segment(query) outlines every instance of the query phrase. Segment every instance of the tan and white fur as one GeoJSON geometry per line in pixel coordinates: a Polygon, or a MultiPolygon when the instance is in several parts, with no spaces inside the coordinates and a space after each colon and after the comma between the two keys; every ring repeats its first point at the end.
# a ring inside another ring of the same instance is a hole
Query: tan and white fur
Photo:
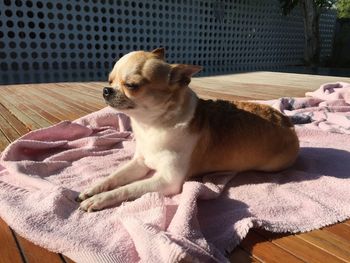
{"type": "Polygon", "coordinates": [[[188,86],[191,76],[202,69],[198,66],[179,64],[168,64],[164,59],[164,49],[160,48],[150,52],[136,51],[123,56],[115,65],[109,76],[110,87],[104,88],[104,97],[108,105],[126,114],[131,118],[132,126],[136,141],[136,151],[132,159],[113,173],[79,195],[81,209],[89,212],[120,204],[122,201],[135,199],[149,192],[159,192],[165,195],[172,195],[180,193],[187,178],[208,173],[222,171],[240,172],[249,170],[268,171],[276,171],[287,168],[295,161],[299,148],[299,143],[292,124],[288,118],[276,110],[268,106],[249,102],[206,101],[199,98],[188,86]],[[144,177],[152,170],[156,171],[152,177],[144,177]]]}

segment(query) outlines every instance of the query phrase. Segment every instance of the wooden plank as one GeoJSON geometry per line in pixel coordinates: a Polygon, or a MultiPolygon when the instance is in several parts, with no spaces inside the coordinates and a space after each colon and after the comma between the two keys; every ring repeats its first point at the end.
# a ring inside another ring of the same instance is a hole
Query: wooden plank
{"type": "Polygon", "coordinates": [[[16,107],[15,113],[21,112],[20,116],[26,115],[31,121],[29,121],[28,126],[31,127],[35,126],[35,128],[44,127],[48,126],[52,124],[44,119],[38,115],[38,113],[34,111],[24,104],[20,97],[14,98],[13,94],[10,94],[13,92],[9,92],[6,88],[1,88],[0,97],[1,95],[1,102],[4,106],[8,101],[11,104],[9,109],[13,112],[12,110],[16,107]],[[33,124],[35,123],[36,125],[33,124]]]}
{"type": "Polygon", "coordinates": [[[19,242],[25,258],[27,263],[42,263],[44,259],[46,261],[44,262],[57,263],[63,263],[62,259],[61,258],[58,254],[51,252],[43,248],[38,246],[18,235],[17,234],[17,238],[19,242]]]}
{"type": "Polygon", "coordinates": [[[83,90],[83,87],[75,85],[71,85],[70,87],[64,86],[64,84],[60,82],[59,86],[64,87],[68,87],[65,89],[56,89],[56,91],[66,96],[69,96],[70,99],[74,99],[76,101],[80,103],[82,99],[84,103],[88,102],[86,106],[90,107],[92,103],[92,105],[99,107],[102,105],[105,105],[102,95],[98,96],[94,95],[93,96],[87,93],[83,90]]]}
{"type": "MultiPolygon", "coordinates": [[[[32,97],[28,98],[27,94],[21,94],[20,89],[16,91],[16,95],[13,99],[17,100],[21,100],[21,104],[22,103],[33,112],[42,117],[50,123],[48,124],[53,124],[58,122],[61,121],[47,111],[45,106],[40,108],[40,104],[42,106],[36,99],[32,97]]],[[[4,88],[4,91],[7,92],[8,96],[12,96],[10,95],[14,93],[12,92],[11,92],[9,88],[4,88]]],[[[37,120],[41,121],[43,120],[39,120],[36,116],[37,120]]]]}
{"type": "Polygon", "coordinates": [[[344,221],[343,223],[349,226],[350,226],[350,220],[346,220],[348,221],[344,221]]]}
{"type": "MultiPolygon", "coordinates": [[[[36,112],[43,117],[44,120],[48,120],[51,123],[56,123],[63,119],[68,119],[65,117],[61,114],[53,107],[52,103],[47,104],[42,102],[47,102],[47,99],[40,99],[40,96],[43,97],[41,93],[44,91],[38,91],[37,88],[27,85],[26,84],[26,88],[21,88],[16,85],[16,94],[23,97],[27,107],[30,102],[30,107],[36,112]],[[23,94],[30,95],[31,100],[33,101],[29,102],[23,94]],[[37,104],[38,105],[33,105],[33,102],[37,104]],[[33,94],[37,93],[37,95],[33,94]]],[[[71,107],[66,112],[69,117],[69,112],[73,112],[71,119],[75,119],[80,116],[86,114],[86,111],[80,113],[80,115],[76,114],[77,109],[77,104],[71,107]]],[[[63,103],[61,98],[56,99],[56,104],[61,104],[67,106],[63,103]]],[[[52,94],[48,93],[47,98],[51,98],[52,94]]],[[[40,126],[45,126],[44,124],[40,126]]]]}
{"type": "Polygon", "coordinates": [[[79,117],[79,115],[75,113],[75,112],[71,110],[67,110],[64,106],[64,103],[60,100],[55,99],[50,96],[44,96],[40,91],[40,96],[38,90],[34,89],[35,88],[30,88],[25,91],[27,95],[29,95],[33,103],[36,103],[36,105],[44,109],[59,120],[67,120],[65,119],[73,120],[79,117]]]}
{"type": "MultiPolygon", "coordinates": [[[[294,90],[286,92],[288,89],[288,87],[280,86],[277,90],[275,86],[253,85],[255,84],[228,83],[221,87],[220,82],[211,85],[211,86],[204,88],[204,90],[209,91],[215,91],[224,94],[229,95],[233,93],[234,94],[241,97],[247,97],[251,99],[261,99],[265,100],[274,99],[287,96],[285,95],[296,97],[305,95],[305,91],[294,90]]],[[[193,84],[191,87],[201,87],[201,86],[193,84]]]]}
{"type": "Polygon", "coordinates": [[[95,94],[101,98],[103,97],[102,93],[103,91],[103,87],[109,86],[108,82],[84,82],[86,83],[81,83],[84,88],[84,92],[86,90],[90,91],[91,94],[95,94]]]}
{"type": "Polygon", "coordinates": [[[3,105],[0,102],[0,113],[10,124],[20,135],[22,135],[30,131],[31,130],[27,127],[14,115],[3,105]]]}
{"type": "Polygon", "coordinates": [[[5,107],[17,118],[28,128],[32,130],[32,129],[36,129],[40,128],[40,124],[39,126],[35,121],[30,118],[25,114],[24,113],[23,108],[17,108],[16,106],[6,99],[6,95],[2,92],[3,90],[1,87],[0,92],[0,98],[1,104],[5,107]]]}
{"type": "Polygon", "coordinates": [[[21,256],[19,247],[17,245],[14,237],[11,230],[10,229],[4,221],[0,218],[0,262],[3,263],[22,263],[23,261],[21,256]]]}
{"type": "Polygon", "coordinates": [[[87,112],[91,111],[91,108],[86,107],[85,105],[80,103],[73,100],[69,97],[58,92],[55,91],[57,90],[47,90],[41,89],[40,91],[45,94],[52,97],[53,99],[57,101],[61,101],[62,105],[68,110],[72,111],[80,115],[82,114],[86,114],[87,112]]]}
{"type": "Polygon", "coordinates": [[[348,243],[350,243],[350,225],[343,223],[339,223],[328,227],[323,228],[322,231],[327,231],[332,233],[340,238],[344,239],[348,243]]]}
{"type": "Polygon", "coordinates": [[[1,129],[0,131],[0,152],[4,150],[7,146],[9,144],[8,139],[2,131],[1,129]]]}
{"type": "Polygon", "coordinates": [[[215,91],[226,94],[232,94],[249,97],[253,99],[271,99],[286,96],[304,96],[305,92],[317,89],[321,84],[340,81],[350,82],[350,78],[344,78],[324,76],[318,76],[299,74],[293,74],[270,72],[254,72],[252,73],[244,73],[216,76],[193,78],[190,86],[200,87],[207,90],[215,91]]]}
{"type": "Polygon", "coordinates": [[[221,82],[228,81],[232,82],[257,84],[275,85],[286,86],[292,89],[302,89],[306,90],[311,89],[317,89],[321,85],[325,83],[342,81],[346,82],[350,82],[350,77],[334,77],[330,76],[310,75],[306,74],[286,73],[274,72],[262,71],[258,72],[240,73],[215,76],[193,78],[192,82],[199,80],[205,83],[210,81],[213,82],[221,82]]]}
{"type": "Polygon", "coordinates": [[[19,135],[18,133],[2,115],[0,115],[0,130],[9,141],[13,141],[19,137],[19,135]]]}
{"type": "Polygon", "coordinates": [[[320,230],[316,230],[311,232],[295,236],[313,245],[318,247],[339,258],[347,262],[350,262],[350,242],[330,232],[320,230]]]}
{"type": "Polygon", "coordinates": [[[99,101],[103,101],[103,97],[102,93],[103,87],[102,85],[96,86],[92,86],[91,84],[85,83],[73,84],[73,85],[69,83],[60,83],[60,85],[64,87],[68,87],[72,89],[73,91],[77,91],[81,94],[90,96],[99,101]]]}
{"type": "Polygon", "coordinates": [[[53,90],[49,90],[41,89],[41,91],[49,96],[51,96],[54,98],[62,101],[66,107],[77,113],[81,114],[101,109],[102,107],[94,103],[90,103],[86,98],[82,100],[81,98],[78,99],[71,96],[69,94],[62,91],[53,90]]]}
{"type": "Polygon", "coordinates": [[[300,263],[304,261],[291,254],[265,239],[258,234],[253,231],[249,231],[248,235],[244,238],[240,245],[243,249],[250,253],[256,258],[263,262],[276,263],[280,263],[282,258],[284,263],[292,263],[296,262],[300,263]]]}
{"type": "Polygon", "coordinates": [[[239,247],[237,247],[230,253],[229,258],[228,256],[230,262],[235,263],[259,263],[262,262],[252,256],[247,252],[241,248],[239,247]]]}
{"type": "Polygon", "coordinates": [[[325,262],[340,263],[345,263],[345,261],[340,259],[337,257],[301,239],[294,235],[290,234],[289,235],[283,234],[276,234],[262,230],[254,230],[266,238],[268,238],[272,243],[285,250],[306,262],[311,263],[321,263],[325,262]]]}

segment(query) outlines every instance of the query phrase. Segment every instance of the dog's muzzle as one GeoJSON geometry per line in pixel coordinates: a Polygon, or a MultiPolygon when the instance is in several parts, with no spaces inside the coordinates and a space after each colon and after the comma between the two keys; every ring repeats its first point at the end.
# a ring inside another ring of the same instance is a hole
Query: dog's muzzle
{"type": "Polygon", "coordinates": [[[109,87],[104,87],[103,90],[103,96],[106,100],[107,99],[112,96],[115,92],[113,88],[109,87]]]}
{"type": "Polygon", "coordinates": [[[110,87],[104,87],[103,90],[103,96],[105,100],[106,103],[110,106],[120,110],[127,109],[132,109],[136,107],[135,103],[131,100],[122,92],[120,90],[114,89],[110,87]]]}

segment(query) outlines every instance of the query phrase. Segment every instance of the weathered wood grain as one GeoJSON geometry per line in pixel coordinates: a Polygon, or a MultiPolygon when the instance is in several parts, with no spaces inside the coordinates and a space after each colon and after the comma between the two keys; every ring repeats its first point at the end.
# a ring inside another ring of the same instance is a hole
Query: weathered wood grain
{"type": "Polygon", "coordinates": [[[0,218],[0,262],[3,263],[21,263],[23,262],[20,254],[20,250],[16,243],[16,242],[11,230],[4,221],[0,218]]]}
{"type": "MultiPolygon", "coordinates": [[[[51,125],[65,119],[72,120],[105,107],[102,95],[102,87],[109,85],[105,82],[88,82],[84,83],[58,83],[0,86],[0,152],[10,142],[31,130],[51,125]]],[[[350,220],[341,223],[308,233],[296,235],[281,235],[259,230],[250,231],[248,235],[243,241],[229,256],[231,262],[350,262],[350,220]]],[[[267,72],[256,72],[210,77],[196,78],[192,80],[191,86],[198,95],[204,98],[233,100],[240,99],[248,100],[257,99],[273,99],[285,96],[304,96],[305,92],[315,90],[321,84],[329,82],[343,81],[350,82],[350,78],[343,78],[267,72]]],[[[37,246],[16,234],[12,234],[11,230],[0,218],[0,262],[22,262],[21,249],[23,256],[27,262],[43,262],[43,257],[48,262],[63,262],[72,263],[73,261],[68,258],[48,251],[37,246]],[[18,239],[18,245],[14,239],[18,239]]]]}

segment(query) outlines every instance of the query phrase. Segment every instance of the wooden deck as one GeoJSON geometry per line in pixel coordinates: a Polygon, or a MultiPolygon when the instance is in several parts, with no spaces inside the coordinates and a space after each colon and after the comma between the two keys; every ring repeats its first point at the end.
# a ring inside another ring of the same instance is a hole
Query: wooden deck
{"type": "MultiPolygon", "coordinates": [[[[0,151],[4,149],[9,143],[31,130],[49,126],[62,120],[72,120],[105,107],[101,94],[102,87],[107,83],[88,82],[90,83],[62,83],[0,86],[0,151]]],[[[303,234],[295,235],[287,235],[275,234],[260,230],[251,230],[248,235],[243,241],[230,255],[231,261],[240,263],[253,262],[350,262],[350,220],[335,225],[303,234]]],[[[345,78],[264,72],[197,78],[192,81],[191,86],[201,97],[208,98],[237,99],[271,99],[286,96],[303,96],[305,92],[318,88],[320,84],[327,82],[343,81],[350,82],[350,78],[345,78]]],[[[13,263],[22,262],[39,263],[72,262],[69,258],[48,251],[31,243],[14,232],[5,222],[0,219],[0,263],[13,263]]]]}

